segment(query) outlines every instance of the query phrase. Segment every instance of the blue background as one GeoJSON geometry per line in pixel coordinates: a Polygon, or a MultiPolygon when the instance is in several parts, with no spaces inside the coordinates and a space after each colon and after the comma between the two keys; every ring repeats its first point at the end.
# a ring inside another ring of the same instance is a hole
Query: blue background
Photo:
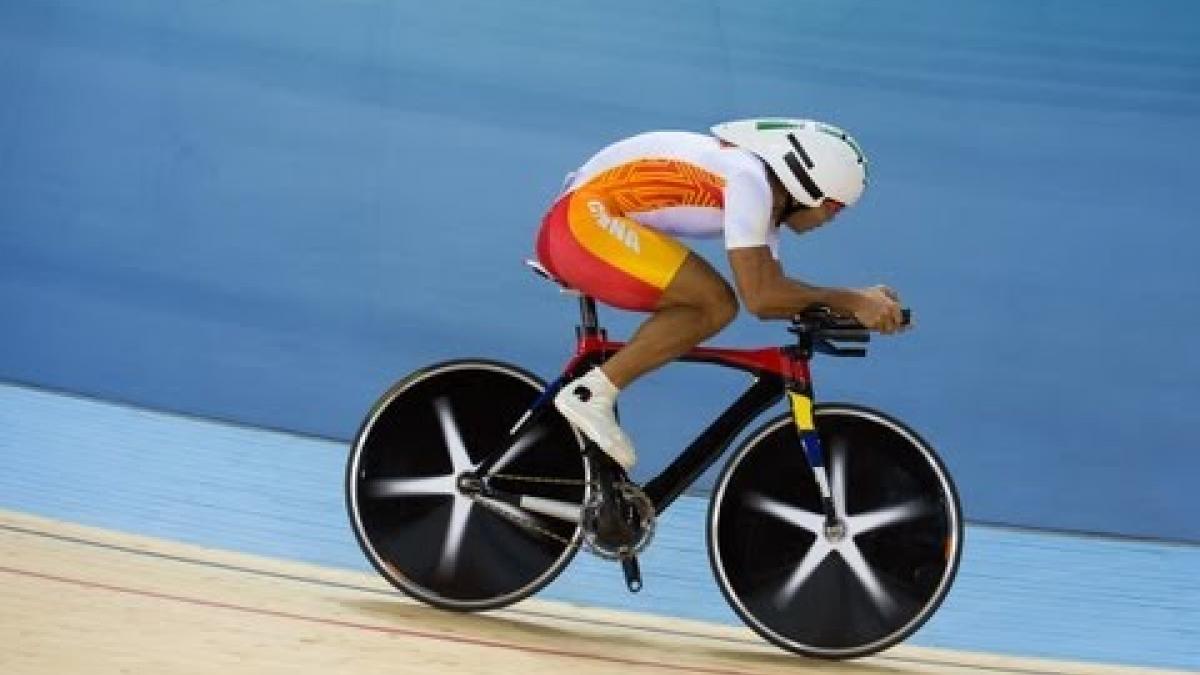
{"type": "MultiPolygon", "coordinates": [[[[369,403],[390,381],[431,360],[474,354],[514,360],[550,377],[570,353],[575,308],[523,270],[538,220],[566,173],[605,143],[649,128],[696,129],[740,115],[782,114],[823,118],[853,130],[872,158],[872,186],[861,205],[821,232],[783,243],[784,266],[796,276],[826,284],[890,283],[918,313],[918,330],[875,344],[874,359],[817,363],[818,396],[874,404],[906,419],[944,452],[974,520],[1200,540],[1192,408],[1200,393],[1200,357],[1192,347],[1200,290],[1191,202],[1200,132],[1200,8],[1190,2],[964,1],[822,3],[787,1],[435,3],[359,0],[138,1],[7,0],[0,7],[0,378],[339,439],[350,437],[369,403]]],[[[746,382],[742,375],[682,365],[638,382],[623,399],[624,418],[641,451],[640,474],[655,470],[746,382]]],[[[717,343],[766,346],[785,338],[779,327],[743,317],[717,343]]],[[[626,334],[637,317],[604,313],[615,334],[626,334]]],[[[719,244],[703,243],[697,249],[724,268],[719,244]]]]}

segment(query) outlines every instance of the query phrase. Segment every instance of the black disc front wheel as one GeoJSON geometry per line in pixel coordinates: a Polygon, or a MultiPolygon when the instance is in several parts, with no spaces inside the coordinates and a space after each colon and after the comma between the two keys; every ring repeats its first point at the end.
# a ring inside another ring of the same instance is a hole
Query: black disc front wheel
{"type": "Polygon", "coordinates": [[[784,649],[821,658],[851,658],[875,653],[904,639],[923,624],[942,602],[957,571],[963,540],[961,509],[950,475],[931,448],[905,426],[873,410],[847,405],[817,406],[814,419],[824,450],[836,518],[830,523],[823,514],[821,494],[790,414],[769,422],[737,451],[719,479],[709,513],[709,554],[718,583],[734,610],[760,635],[784,649]]]}
{"type": "Polygon", "coordinates": [[[543,392],[545,384],[519,368],[497,362],[471,360],[442,363],[419,371],[398,383],[377,402],[357,435],[348,462],[346,490],[350,519],[360,546],[379,573],[404,592],[438,607],[460,610],[481,610],[504,606],[528,596],[552,580],[574,556],[580,540],[578,516],[588,474],[578,435],[551,407],[513,436],[513,429],[543,392]],[[483,481],[508,495],[508,502],[487,497],[475,470],[486,457],[495,454],[499,459],[483,481]]]}

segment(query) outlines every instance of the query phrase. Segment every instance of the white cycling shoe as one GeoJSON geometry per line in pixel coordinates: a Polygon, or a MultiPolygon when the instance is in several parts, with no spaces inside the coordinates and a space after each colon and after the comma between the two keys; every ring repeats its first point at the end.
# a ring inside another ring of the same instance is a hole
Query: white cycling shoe
{"type": "Polygon", "coordinates": [[[618,390],[598,367],[565,386],[554,399],[555,406],[565,418],[598,446],[604,452],[628,472],[636,462],[636,455],[630,440],[620,427],[614,413],[614,404],[618,390]]]}

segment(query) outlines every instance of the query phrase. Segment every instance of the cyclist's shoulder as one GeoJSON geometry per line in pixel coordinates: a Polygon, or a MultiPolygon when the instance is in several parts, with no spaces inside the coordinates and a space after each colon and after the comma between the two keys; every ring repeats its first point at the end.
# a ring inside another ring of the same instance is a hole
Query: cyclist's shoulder
{"type": "Polygon", "coordinates": [[[712,151],[719,147],[719,141],[711,135],[688,131],[672,130],[651,130],[626,137],[612,143],[602,150],[601,153],[616,151],[634,152],[647,157],[657,156],[666,157],[689,154],[698,154],[712,151]]]}
{"type": "Polygon", "coordinates": [[[597,156],[614,156],[619,155],[633,159],[659,158],[682,160],[723,176],[743,174],[753,177],[760,177],[765,181],[765,166],[754,154],[722,142],[711,134],[676,130],[656,130],[644,132],[624,138],[607,146],[597,156]]]}

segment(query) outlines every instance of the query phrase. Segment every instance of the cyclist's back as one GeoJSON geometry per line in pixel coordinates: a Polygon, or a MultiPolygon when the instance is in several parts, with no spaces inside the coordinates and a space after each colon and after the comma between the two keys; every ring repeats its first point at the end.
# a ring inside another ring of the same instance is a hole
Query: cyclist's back
{"type": "Polygon", "coordinates": [[[600,201],[609,215],[627,217],[658,231],[685,237],[719,237],[724,232],[728,248],[766,244],[776,250],[779,232],[769,222],[771,189],[764,164],[752,153],[723,143],[711,135],[680,131],[653,131],[630,137],[607,146],[589,159],[573,174],[567,185],[568,191],[586,195],[600,201]]]}

